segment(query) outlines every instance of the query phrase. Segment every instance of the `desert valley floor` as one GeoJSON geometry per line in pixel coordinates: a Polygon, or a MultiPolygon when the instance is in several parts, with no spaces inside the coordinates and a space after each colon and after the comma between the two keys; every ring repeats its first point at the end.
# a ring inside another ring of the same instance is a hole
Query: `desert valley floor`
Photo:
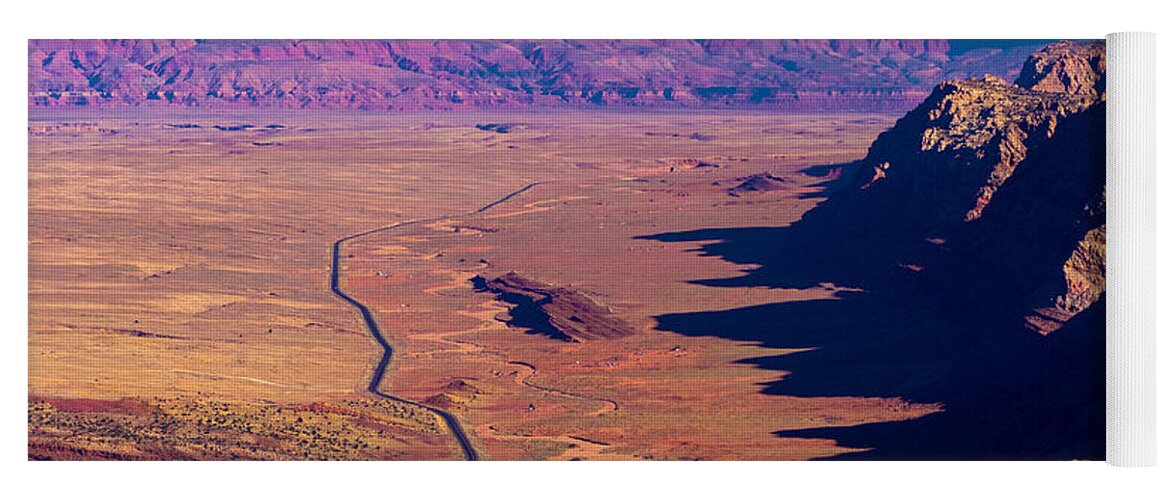
{"type": "Polygon", "coordinates": [[[754,360],[819,348],[815,343],[780,349],[736,333],[737,322],[677,329],[679,315],[800,301],[831,300],[848,291],[828,281],[793,287],[721,284],[754,268],[704,251],[705,240],[678,236],[721,228],[777,228],[793,223],[822,199],[826,177],[805,170],[855,160],[898,116],[865,114],[801,115],[743,111],[609,112],[592,111],[425,113],[52,111],[30,110],[29,235],[29,455],[35,458],[361,458],[460,459],[465,455],[434,407],[456,418],[481,459],[809,459],[857,451],[829,439],[784,436],[785,431],[909,420],[942,410],[930,402],[836,394],[776,394],[764,389],[791,373],[754,360]],[[369,309],[394,353],[376,389],[414,403],[378,398],[367,389],[384,352],[355,307],[330,291],[332,245],[341,238],[408,222],[343,241],[338,248],[338,286],[369,309]],[[546,313],[534,312],[533,301],[546,301],[546,313]]]}

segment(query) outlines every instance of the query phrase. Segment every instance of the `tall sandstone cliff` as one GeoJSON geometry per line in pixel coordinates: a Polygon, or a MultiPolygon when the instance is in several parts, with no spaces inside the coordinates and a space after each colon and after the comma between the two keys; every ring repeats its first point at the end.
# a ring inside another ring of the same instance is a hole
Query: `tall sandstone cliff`
{"type": "MultiPolygon", "coordinates": [[[[1104,48],[1102,42],[1060,42],[1029,56],[1015,83],[992,77],[946,82],[875,141],[864,160],[840,168],[827,198],[798,223],[777,233],[799,244],[781,248],[789,260],[824,253],[830,263],[816,277],[865,290],[807,306],[781,304],[770,319],[799,334],[807,319],[832,310],[839,318],[856,318],[776,345],[820,347],[807,354],[758,361],[790,373],[774,384],[774,393],[802,395],[833,393],[873,396],[899,396],[911,401],[939,403],[941,412],[909,421],[777,432],[786,437],[833,439],[843,446],[864,450],[841,457],[857,459],[989,459],[1102,460],[1105,456],[1105,139],[1104,48]]],[[[771,266],[792,274],[794,267],[771,266]]]]}
{"type": "Polygon", "coordinates": [[[1103,299],[1105,281],[1105,50],[1103,42],[1065,42],[1050,45],[1029,58],[1014,84],[992,76],[940,84],[927,99],[878,138],[835,203],[847,217],[887,239],[920,238],[943,250],[931,258],[927,274],[954,291],[958,301],[984,304],[989,308],[1020,308],[1026,326],[1047,335],[1103,299]]]}

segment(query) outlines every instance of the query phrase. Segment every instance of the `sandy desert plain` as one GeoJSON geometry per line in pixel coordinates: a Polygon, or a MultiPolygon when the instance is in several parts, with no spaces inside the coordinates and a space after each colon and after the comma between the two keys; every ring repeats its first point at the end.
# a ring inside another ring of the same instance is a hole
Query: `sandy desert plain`
{"type": "Polygon", "coordinates": [[[427,407],[379,398],[366,389],[384,352],[352,305],[330,292],[331,247],[340,238],[401,223],[417,222],[351,239],[339,246],[339,287],[369,308],[394,352],[378,391],[445,411],[458,420],[480,459],[809,459],[853,452],[828,439],[777,437],[778,431],[908,420],[940,410],[890,397],[768,395],[761,388],[788,374],[743,361],[787,352],[727,335],[684,335],[658,328],[664,314],[725,310],[759,304],[834,298],[840,290],[832,282],[802,289],[708,286],[703,280],[735,277],[752,268],[700,252],[701,241],[666,241],[653,236],[702,228],[785,227],[819,202],[824,180],[802,170],[856,160],[897,115],[853,114],[802,115],[750,111],[350,112],[122,110],[29,111],[29,458],[378,459],[464,459],[448,425],[427,407]],[[534,318],[523,297],[500,291],[507,284],[527,284],[583,317],[534,318]],[[595,338],[566,336],[549,321],[617,332],[595,338]],[[533,183],[539,183],[483,211],[477,210],[533,183]]]}

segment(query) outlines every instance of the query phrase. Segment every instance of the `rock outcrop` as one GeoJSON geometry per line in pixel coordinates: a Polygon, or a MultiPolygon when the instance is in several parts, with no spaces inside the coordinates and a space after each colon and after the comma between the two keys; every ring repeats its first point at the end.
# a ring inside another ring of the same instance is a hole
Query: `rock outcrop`
{"type": "MultiPolygon", "coordinates": [[[[980,263],[969,277],[973,280],[991,280],[1012,288],[1028,302],[1027,324],[1041,333],[1049,333],[1099,300],[1104,292],[1105,204],[1104,142],[1105,138],[1104,49],[1103,42],[1059,42],[1029,57],[1015,85],[993,76],[941,83],[923,103],[878,137],[846,186],[852,189],[833,200],[838,216],[852,219],[859,226],[893,239],[918,238],[947,243],[951,260],[962,258],[980,263]]],[[[955,286],[988,292],[992,289],[967,283],[955,286]]]]}
{"type": "Polygon", "coordinates": [[[756,192],[768,192],[782,189],[785,181],[782,178],[775,176],[768,172],[764,172],[736,179],[741,182],[728,190],[728,195],[738,197],[745,193],[756,192]]]}
{"type": "Polygon", "coordinates": [[[473,281],[478,289],[496,294],[500,299],[515,305],[506,317],[497,318],[513,326],[527,328],[532,332],[567,341],[580,342],[620,337],[636,333],[635,329],[611,313],[609,308],[601,305],[579,291],[568,287],[552,286],[522,277],[513,271],[492,279],[477,276],[473,281]]]}
{"type": "Polygon", "coordinates": [[[1041,41],[972,43],[941,40],[517,40],[505,41],[443,40],[30,40],[28,47],[29,105],[34,106],[153,106],[157,105],[372,109],[437,109],[539,105],[554,106],[763,106],[788,109],[906,110],[918,103],[935,82],[990,73],[1007,77],[1027,54],[1041,45],[1041,41]]]}
{"type": "Polygon", "coordinates": [[[1036,91],[1072,94],[1086,94],[1099,95],[1105,93],[1106,56],[1104,43],[1082,43],[1070,41],[1063,41],[1047,47],[1030,56],[1016,82],[1019,86],[1036,91]]]}

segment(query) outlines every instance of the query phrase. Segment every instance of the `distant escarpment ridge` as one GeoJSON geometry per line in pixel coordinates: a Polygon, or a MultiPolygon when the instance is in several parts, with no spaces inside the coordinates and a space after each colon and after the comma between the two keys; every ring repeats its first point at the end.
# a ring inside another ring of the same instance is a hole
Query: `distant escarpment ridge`
{"type": "Polygon", "coordinates": [[[916,256],[927,277],[954,298],[956,308],[977,308],[980,315],[1015,311],[1029,329],[1048,335],[1105,299],[1105,48],[1102,42],[1065,42],[1051,45],[1030,56],[1014,84],[993,76],[942,83],[926,100],[876,139],[865,158],[839,180],[842,187],[815,216],[834,218],[879,241],[919,240],[932,250],[916,256]]]}
{"type": "Polygon", "coordinates": [[[529,40],[494,41],[268,40],[31,40],[28,47],[29,106],[138,106],[247,107],[387,110],[514,108],[533,106],[721,108],[746,107],[810,111],[907,111],[923,100],[936,82],[991,74],[1006,78],[1020,69],[1020,61],[1042,45],[1043,41],[851,40],[529,40]]]}

